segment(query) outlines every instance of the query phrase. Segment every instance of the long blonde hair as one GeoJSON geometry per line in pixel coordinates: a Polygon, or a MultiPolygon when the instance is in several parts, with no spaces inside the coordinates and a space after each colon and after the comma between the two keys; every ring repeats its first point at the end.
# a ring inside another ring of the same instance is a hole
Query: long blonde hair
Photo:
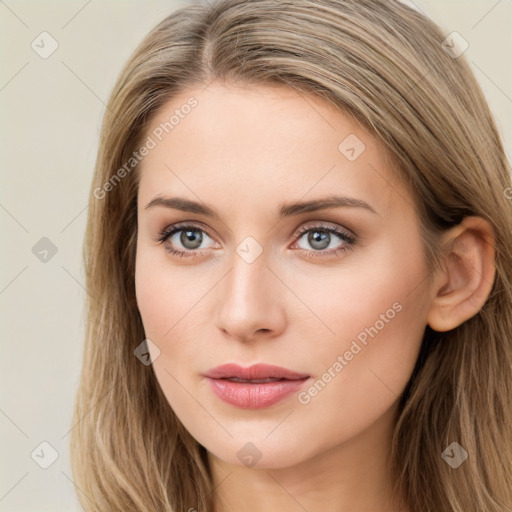
{"type": "Polygon", "coordinates": [[[213,487],[204,447],[195,441],[176,417],[158,385],[152,367],[143,365],[133,354],[145,337],[135,298],[134,271],[137,228],[136,204],[139,167],[126,168],[126,164],[143,142],[149,125],[160,107],[177,93],[214,80],[247,84],[284,84],[304,94],[317,94],[359,122],[385,144],[396,163],[397,176],[412,187],[421,224],[426,259],[432,271],[442,264],[439,234],[469,215],[479,215],[491,222],[496,238],[496,274],[490,296],[479,313],[449,332],[435,332],[427,324],[417,365],[403,394],[392,446],[392,457],[396,488],[411,510],[425,512],[504,512],[512,508],[512,207],[511,171],[491,112],[463,54],[457,57],[442,44],[447,35],[425,16],[395,0],[223,0],[180,8],[162,21],[146,37],[123,68],[109,100],[102,127],[98,156],[91,190],[84,253],[88,295],[86,337],[80,385],[77,393],[71,442],[72,466],[78,497],[86,511],[213,511],[213,487]],[[458,442],[470,456],[455,470],[440,455],[453,442],[458,442]]]}

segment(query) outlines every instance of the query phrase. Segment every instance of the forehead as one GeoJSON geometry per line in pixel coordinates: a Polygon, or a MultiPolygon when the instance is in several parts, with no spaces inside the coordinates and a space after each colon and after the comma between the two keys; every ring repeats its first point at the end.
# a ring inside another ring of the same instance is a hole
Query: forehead
{"type": "Polygon", "coordinates": [[[332,104],[316,96],[304,94],[284,86],[234,87],[214,82],[205,88],[190,89],[174,97],[161,107],[145,134],[154,142],[151,149],[140,165],[141,176],[139,194],[147,202],[157,194],[179,195],[201,200],[213,197],[220,208],[223,201],[253,207],[282,203],[283,199],[313,199],[331,194],[359,197],[382,211],[388,209],[397,198],[406,194],[400,188],[385,148],[379,140],[369,134],[350,117],[344,114],[332,104]]]}

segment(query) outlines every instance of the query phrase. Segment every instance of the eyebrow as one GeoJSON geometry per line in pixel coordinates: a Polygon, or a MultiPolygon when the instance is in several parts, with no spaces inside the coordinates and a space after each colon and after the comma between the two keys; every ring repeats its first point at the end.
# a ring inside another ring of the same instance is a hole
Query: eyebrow
{"type": "MultiPolygon", "coordinates": [[[[279,217],[283,218],[310,212],[339,207],[362,208],[378,215],[374,208],[363,200],[354,198],[329,195],[327,197],[315,200],[291,203],[281,203],[278,209],[279,217]]],[[[220,219],[220,215],[213,209],[202,203],[179,197],[167,197],[157,196],[148,203],[145,208],[147,209],[159,206],[207,216],[216,219],[220,219]]]]}

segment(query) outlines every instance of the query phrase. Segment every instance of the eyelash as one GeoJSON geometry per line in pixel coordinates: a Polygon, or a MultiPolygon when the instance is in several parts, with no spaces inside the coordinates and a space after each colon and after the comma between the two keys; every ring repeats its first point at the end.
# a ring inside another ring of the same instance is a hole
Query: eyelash
{"type": "MultiPolygon", "coordinates": [[[[318,225],[310,227],[302,227],[296,235],[294,243],[298,241],[306,233],[310,231],[316,231],[327,232],[336,235],[346,243],[337,248],[329,250],[313,250],[309,251],[304,249],[298,249],[307,253],[306,258],[331,257],[340,255],[352,249],[356,242],[356,238],[341,230],[330,226],[318,225]]],[[[163,245],[173,235],[178,232],[190,230],[193,231],[201,231],[211,237],[205,230],[196,226],[188,224],[174,224],[163,229],[156,238],[156,241],[163,245]]],[[[180,257],[195,257],[198,250],[188,250],[184,251],[165,246],[165,249],[172,255],[180,257]]]]}

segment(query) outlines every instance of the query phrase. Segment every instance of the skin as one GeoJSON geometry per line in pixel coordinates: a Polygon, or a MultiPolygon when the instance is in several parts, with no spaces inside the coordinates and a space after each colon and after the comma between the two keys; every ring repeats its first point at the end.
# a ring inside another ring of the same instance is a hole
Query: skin
{"type": "Polygon", "coordinates": [[[171,407],[193,437],[208,450],[215,483],[215,512],[279,510],[284,511],[408,511],[392,499],[389,466],[389,450],[397,409],[397,402],[412,373],[426,324],[439,331],[452,329],[478,312],[489,294],[494,276],[493,230],[483,219],[471,217],[445,234],[445,242],[452,250],[442,271],[432,276],[425,266],[418,221],[411,193],[399,184],[383,145],[330,103],[283,86],[242,87],[214,82],[206,88],[189,89],[162,106],[146,135],[194,96],[199,104],[142,159],[138,203],[138,229],[136,267],[136,295],[146,335],[154,344],[151,353],[156,377],[171,407]],[[311,375],[310,384],[319,379],[346,352],[360,333],[372,326],[398,302],[402,308],[367,343],[308,403],[301,403],[295,393],[273,406],[256,410],[241,409],[220,401],[200,374],[220,364],[234,361],[245,367],[261,361],[311,375]],[[279,219],[277,213],[280,203],[323,198],[331,193],[365,200],[377,213],[354,207],[332,208],[279,219]],[[295,236],[301,226],[313,228],[320,224],[348,230],[357,236],[354,247],[337,255],[320,254],[347,243],[333,234],[328,248],[319,250],[308,241],[308,233],[295,236]],[[164,244],[155,241],[162,229],[184,220],[202,230],[203,240],[194,257],[171,256],[165,246],[195,253],[180,242],[180,231],[164,244]],[[219,212],[220,219],[159,206],[145,207],[156,196],[178,196],[205,203],[219,212]],[[249,235],[256,240],[263,252],[250,264],[237,253],[237,247],[249,235]],[[351,133],[365,145],[364,151],[352,162],[337,147],[351,133]],[[262,456],[252,468],[244,465],[236,455],[248,441],[254,444],[262,456]]]}

